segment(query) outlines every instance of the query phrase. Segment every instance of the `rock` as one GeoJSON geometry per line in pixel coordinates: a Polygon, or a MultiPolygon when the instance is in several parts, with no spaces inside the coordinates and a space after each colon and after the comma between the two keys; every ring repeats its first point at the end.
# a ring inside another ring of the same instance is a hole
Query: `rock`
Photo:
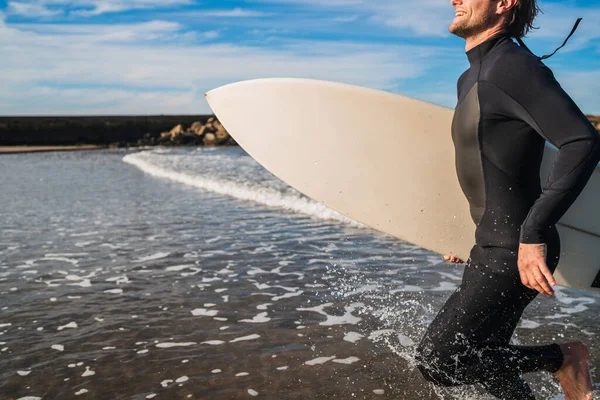
{"type": "Polygon", "coordinates": [[[597,130],[600,130],[600,116],[592,115],[586,115],[586,116],[592,124],[597,130]]]}
{"type": "Polygon", "coordinates": [[[203,130],[204,128],[204,133],[215,133],[216,131],[216,130],[212,122],[204,125],[203,130]]]}
{"type": "Polygon", "coordinates": [[[227,131],[225,130],[220,130],[215,133],[215,135],[219,143],[226,142],[229,137],[229,135],[227,131]]]}
{"type": "Polygon", "coordinates": [[[216,144],[216,135],[212,133],[206,133],[204,136],[203,140],[203,144],[206,146],[211,146],[216,144]]]}
{"type": "Polygon", "coordinates": [[[167,145],[170,144],[171,137],[169,132],[163,132],[159,138],[157,138],[157,144],[163,145],[167,145]]]}
{"type": "Polygon", "coordinates": [[[218,144],[225,144],[229,141],[230,136],[227,131],[224,127],[220,122],[216,120],[212,124],[214,131],[218,144]]]}
{"type": "Polygon", "coordinates": [[[201,144],[200,137],[195,134],[191,132],[188,132],[184,134],[179,136],[178,135],[179,143],[177,144],[186,145],[196,145],[201,144]]]}
{"type": "Polygon", "coordinates": [[[187,132],[192,133],[196,135],[200,136],[203,134],[204,130],[204,125],[200,122],[197,121],[193,123],[190,128],[188,128],[187,132]]]}
{"type": "Polygon", "coordinates": [[[223,125],[217,120],[215,120],[212,122],[211,123],[215,130],[224,129],[223,125]]]}
{"type": "Polygon", "coordinates": [[[206,132],[207,134],[206,128],[205,126],[201,126],[200,128],[195,131],[191,132],[194,135],[198,137],[202,137],[206,132]]]}
{"type": "Polygon", "coordinates": [[[183,134],[184,132],[183,128],[181,124],[180,124],[176,126],[170,131],[170,132],[171,137],[173,137],[183,134]]]}
{"type": "Polygon", "coordinates": [[[217,130],[215,133],[215,135],[219,144],[226,142],[229,138],[230,136],[227,131],[223,128],[224,129],[217,130]]]}

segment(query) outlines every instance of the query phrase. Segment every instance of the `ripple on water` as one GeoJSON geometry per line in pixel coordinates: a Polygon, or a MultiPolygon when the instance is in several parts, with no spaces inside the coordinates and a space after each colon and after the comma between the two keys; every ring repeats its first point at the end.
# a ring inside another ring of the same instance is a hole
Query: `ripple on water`
{"type": "MultiPolygon", "coordinates": [[[[120,163],[123,151],[14,157],[8,167],[0,157],[0,168],[10,168],[9,178],[22,193],[42,192],[55,201],[41,203],[38,196],[15,196],[15,192],[0,191],[0,252],[2,256],[0,291],[5,294],[0,323],[3,350],[0,368],[19,382],[10,398],[46,393],[48,380],[56,383],[57,398],[176,398],[187,385],[197,398],[225,397],[230,395],[276,397],[279,393],[316,398],[349,398],[360,393],[393,398],[452,399],[483,398],[479,389],[434,390],[420,378],[413,362],[416,343],[462,276],[462,268],[446,265],[434,254],[358,226],[317,219],[322,207],[311,215],[313,204],[274,178],[238,149],[146,151],[142,160],[168,174],[160,177],[143,174],[131,164],[120,163]],[[216,382],[210,392],[187,382],[216,382]],[[123,375],[141,378],[119,387],[123,375]],[[301,208],[281,210],[290,201],[301,208]],[[275,196],[279,203],[263,203],[275,196]],[[222,194],[223,187],[237,191],[222,194]]],[[[558,288],[555,300],[537,300],[528,308],[515,337],[522,343],[545,343],[561,337],[590,342],[594,367],[598,369],[599,295],[558,288]]],[[[543,398],[555,398],[561,390],[549,379],[533,376],[532,385],[543,398]]]]}

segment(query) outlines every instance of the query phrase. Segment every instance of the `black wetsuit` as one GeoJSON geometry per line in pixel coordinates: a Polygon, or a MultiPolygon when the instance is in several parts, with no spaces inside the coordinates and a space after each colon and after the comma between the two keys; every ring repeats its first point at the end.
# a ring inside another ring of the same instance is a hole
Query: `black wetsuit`
{"type": "Polygon", "coordinates": [[[595,129],[557,82],[552,73],[539,59],[512,41],[509,36],[501,34],[467,51],[470,67],[460,78],[458,84],[458,102],[452,128],[459,182],[470,205],[471,215],[476,225],[475,245],[466,264],[462,283],[445,304],[429,328],[418,348],[419,368],[426,379],[443,386],[480,383],[492,394],[503,399],[535,399],[530,389],[521,377],[522,373],[544,370],[554,372],[562,366],[563,357],[558,344],[543,346],[517,346],[508,344],[523,311],[538,293],[521,283],[517,265],[518,243],[547,243],[547,265],[553,272],[557,265],[560,253],[560,242],[555,225],[583,189],[600,158],[600,140],[595,129]],[[546,139],[559,149],[549,177],[542,190],[539,174],[546,139]]]}

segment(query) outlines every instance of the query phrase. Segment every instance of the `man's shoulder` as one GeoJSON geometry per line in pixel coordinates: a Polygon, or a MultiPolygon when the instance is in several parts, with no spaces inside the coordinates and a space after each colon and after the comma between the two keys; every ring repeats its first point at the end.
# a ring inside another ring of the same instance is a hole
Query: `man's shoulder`
{"type": "Polygon", "coordinates": [[[527,87],[535,82],[554,80],[553,72],[537,57],[524,48],[511,41],[505,44],[485,60],[480,76],[480,80],[490,83],[504,90],[527,87]]]}
{"type": "Polygon", "coordinates": [[[465,80],[468,76],[470,72],[470,68],[469,68],[462,73],[458,79],[458,87],[461,87],[465,80]]]}

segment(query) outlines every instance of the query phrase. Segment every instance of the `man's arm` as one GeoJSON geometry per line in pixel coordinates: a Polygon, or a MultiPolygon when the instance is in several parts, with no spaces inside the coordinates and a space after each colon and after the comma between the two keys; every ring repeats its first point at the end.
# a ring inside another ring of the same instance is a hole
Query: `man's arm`
{"type": "Polygon", "coordinates": [[[513,72],[514,78],[505,81],[502,89],[515,101],[515,116],[525,121],[537,131],[541,136],[559,149],[547,180],[543,185],[542,192],[531,208],[521,227],[518,265],[523,284],[544,294],[552,294],[551,287],[555,282],[546,264],[545,249],[545,232],[558,222],[582,191],[600,160],[600,137],[595,129],[573,101],[560,86],[549,69],[540,61],[528,56],[513,72]]]}
{"type": "Polygon", "coordinates": [[[523,70],[513,71],[521,77],[511,82],[505,90],[520,106],[514,108],[518,117],[528,123],[543,137],[559,149],[547,180],[543,185],[542,193],[531,208],[521,227],[520,242],[527,244],[538,244],[545,243],[544,231],[556,224],[580,194],[600,160],[600,137],[595,129],[573,101],[560,86],[549,69],[541,61],[529,59],[524,65],[523,70]]]}

